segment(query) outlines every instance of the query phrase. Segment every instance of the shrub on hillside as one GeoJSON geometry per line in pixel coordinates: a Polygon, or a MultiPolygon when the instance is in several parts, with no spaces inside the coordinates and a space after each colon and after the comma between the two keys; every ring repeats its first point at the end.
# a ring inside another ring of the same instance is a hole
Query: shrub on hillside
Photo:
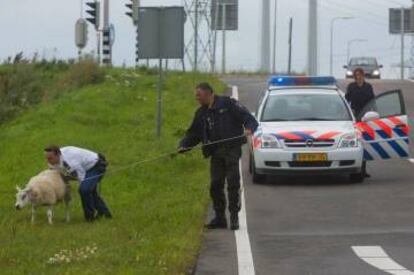
{"type": "Polygon", "coordinates": [[[98,84],[104,80],[104,74],[102,70],[99,66],[94,60],[90,59],[86,59],[81,61],[70,66],[65,76],[64,80],[70,88],[79,88],[87,85],[94,84],[98,84]]]}
{"type": "Polygon", "coordinates": [[[42,95],[42,87],[41,80],[39,76],[39,72],[35,70],[33,65],[29,64],[15,64],[11,69],[0,72],[0,123],[10,118],[21,110],[37,104],[41,101],[42,95]]]}

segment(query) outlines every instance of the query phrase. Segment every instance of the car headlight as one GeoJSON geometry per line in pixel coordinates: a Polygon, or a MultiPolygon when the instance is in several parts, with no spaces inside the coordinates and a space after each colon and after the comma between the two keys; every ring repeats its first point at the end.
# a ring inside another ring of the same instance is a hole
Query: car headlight
{"type": "Polygon", "coordinates": [[[265,134],[261,136],[261,144],[263,149],[268,149],[281,148],[280,144],[278,140],[275,136],[267,134],[265,134]]]}
{"type": "Polygon", "coordinates": [[[353,72],[349,70],[346,72],[346,75],[351,76],[353,75],[353,72]]]}
{"type": "Polygon", "coordinates": [[[374,70],[372,74],[375,75],[380,75],[380,71],[378,70],[374,70]]]}
{"type": "Polygon", "coordinates": [[[341,139],[339,144],[339,148],[354,148],[359,146],[359,141],[358,134],[356,133],[348,133],[350,134],[345,134],[341,139]]]}

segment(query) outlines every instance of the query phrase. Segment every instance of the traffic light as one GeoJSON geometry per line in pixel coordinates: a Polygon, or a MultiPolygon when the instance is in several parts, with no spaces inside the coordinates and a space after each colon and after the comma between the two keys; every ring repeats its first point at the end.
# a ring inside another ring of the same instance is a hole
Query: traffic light
{"type": "Polygon", "coordinates": [[[140,4],[140,0],[130,0],[131,3],[125,5],[128,9],[130,11],[126,12],[126,15],[132,18],[134,25],[137,25],[138,21],[139,8],[140,4]]]}
{"type": "Polygon", "coordinates": [[[86,18],[86,20],[94,25],[96,30],[99,30],[100,22],[100,2],[99,2],[95,0],[94,2],[87,2],[86,5],[91,9],[85,11],[92,17],[86,18]]]}

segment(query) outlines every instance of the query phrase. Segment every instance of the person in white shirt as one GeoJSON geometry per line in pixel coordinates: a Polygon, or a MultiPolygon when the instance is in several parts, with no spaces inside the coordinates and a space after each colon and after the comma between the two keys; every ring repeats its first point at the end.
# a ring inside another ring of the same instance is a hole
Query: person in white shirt
{"type": "Polygon", "coordinates": [[[107,218],[111,218],[112,216],[106,204],[98,193],[98,185],[102,179],[106,171],[107,165],[106,159],[103,155],[81,148],[70,146],[59,148],[58,146],[52,145],[44,149],[47,161],[50,168],[59,170],[64,178],[67,180],[78,180],[80,183],[79,191],[84,212],[85,219],[88,221],[92,221],[104,215],[107,218]]]}

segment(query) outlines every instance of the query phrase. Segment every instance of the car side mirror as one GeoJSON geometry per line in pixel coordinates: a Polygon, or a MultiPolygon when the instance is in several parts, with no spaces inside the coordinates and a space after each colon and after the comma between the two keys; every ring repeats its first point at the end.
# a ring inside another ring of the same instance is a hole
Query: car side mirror
{"type": "Polygon", "coordinates": [[[348,66],[346,65],[343,66],[344,69],[348,69],[348,66]]]}
{"type": "Polygon", "coordinates": [[[383,65],[379,65],[379,68],[383,68],[383,65]]]}
{"type": "Polygon", "coordinates": [[[367,112],[362,118],[361,121],[364,122],[374,121],[375,120],[380,119],[380,117],[379,113],[372,111],[367,112]]]}

